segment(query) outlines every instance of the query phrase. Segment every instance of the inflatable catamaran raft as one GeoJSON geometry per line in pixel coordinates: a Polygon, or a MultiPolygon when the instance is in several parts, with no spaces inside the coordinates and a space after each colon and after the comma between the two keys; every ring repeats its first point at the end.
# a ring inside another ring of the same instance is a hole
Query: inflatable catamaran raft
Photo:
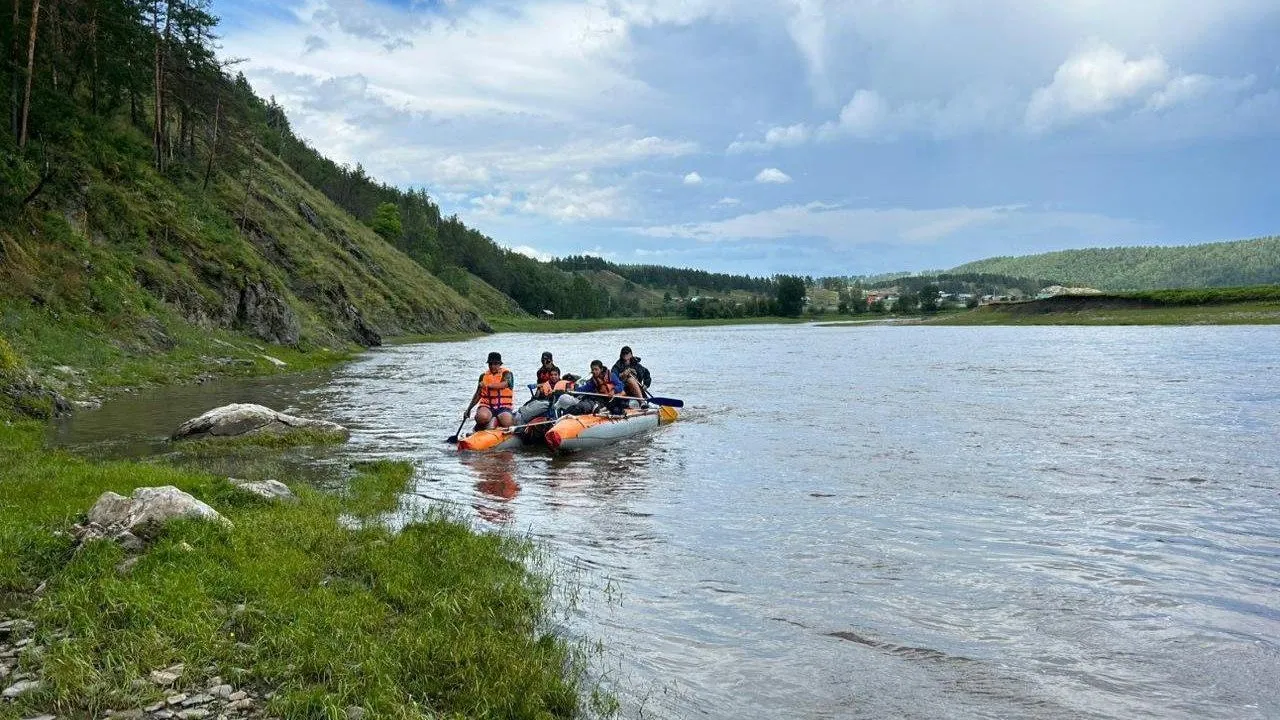
{"type": "Polygon", "coordinates": [[[458,450],[471,451],[509,450],[543,442],[555,452],[566,453],[604,446],[675,421],[679,416],[673,404],[680,402],[663,398],[649,398],[650,403],[656,400],[660,403],[644,408],[628,408],[620,414],[598,413],[586,415],[563,415],[553,419],[544,412],[522,420],[515,428],[493,428],[476,432],[457,440],[458,450]]]}

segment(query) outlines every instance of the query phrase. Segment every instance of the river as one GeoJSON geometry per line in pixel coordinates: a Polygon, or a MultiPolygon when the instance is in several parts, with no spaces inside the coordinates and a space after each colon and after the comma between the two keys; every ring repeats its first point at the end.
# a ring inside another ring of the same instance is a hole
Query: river
{"type": "Polygon", "coordinates": [[[149,452],[178,422],[224,401],[255,401],[343,422],[355,431],[342,457],[409,458],[418,466],[409,505],[445,503],[468,515],[478,528],[527,534],[546,546],[556,566],[583,588],[565,631],[603,644],[604,682],[620,694],[625,717],[746,718],[1280,718],[1280,327],[884,327],[734,326],[633,330],[561,335],[505,334],[462,342],[397,346],[372,351],[350,365],[318,375],[214,383],[125,398],[53,428],[54,440],[84,449],[130,454],[149,452]],[[566,371],[584,373],[590,359],[612,362],[622,344],[632,345],[654,376],[653,392],[686,402],[681,420],[638,440],[562,459],[531,451],[462,458],[442,439],[454,432],[488,350],[500,350],[520,382],[528,382],[545,348],[566,371]]]}

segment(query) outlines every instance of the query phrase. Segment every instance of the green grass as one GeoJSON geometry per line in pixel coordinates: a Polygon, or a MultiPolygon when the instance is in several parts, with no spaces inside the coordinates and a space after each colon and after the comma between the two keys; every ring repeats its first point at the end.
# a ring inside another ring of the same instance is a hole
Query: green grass
{"type": "Polygon", "coordinates": [[[73,397],[121,389],[172,384],[208,375],[243,376],[318,369],[352,359],[356,347],[350,344],[337,349],[320,346],[290,347],[266,343],[227,331],[201,331],[161,312],[156,315],[166,319],[157,323],[173,346],[165,351],[129,341],[124,333],[116,333],[95,317],[71,317],[9,304],[0,308],[0,336],[6,337],[53,388],[73,397]],[[55,366],[71,367],[74,372],[66,376],[51,370],[55,366]],[[269,356],[287,363],[283,368],[264,357],[269,356]]]}
{"type": "Polygon", "coordinates": [[[753,324],[786,324],[806,322],[813,318],[759,317],[711,319],[691,319],[680,316],[661,316],[657,317],[640,317],[572,319],[504,318],[490,318],[489,321],[495,332],[587,332],[604,330],[657,327],[713,326],[753,324]]]}
{"type": "Polygon", "coordinates": [[[1161,305],[1180,306],[1254,302],[1280,302],[1280,285],[1260,285],[1253,286],[1206,288],[1168,289],[1121,293],[1116,296],[1147,301],[1161,305]]]}
{"type": "Polygon", "coordinates": [[[79,718],[146,704],[161,697],[154,685],[134,682],[154,669],[182,661],[188,669],[183,682],[197,683],[217,674],[238,686],[278,692],[267,711],[279,717],[336,718],[350,705],[364,706],[374,718],[567,718],[581,713],[583,655],[550,632],[550,577],[527,569],[536,552],[529,543],[506,536],[474,533],[465,525],[437,512],[423,514],[400,532],[392,533],[375,520],[395,507],[413,469],[403,462],[360,464],[342,496],[297,487],[298,505],[272,505],[234,489],[222,477],[160,464],[89,461],[41,447],[42,427],[32,423],[0,426],[0,595],[26,596],[43,582],[44,593],[19,609],[37,624],[36,639],[45,652],[23,656],[22,667],[40,674],[42,689],[0,709],[5,720],[45,713],[79,718]],[[197,521],[171,524],[130,570],[117,569],[124,556],[114,543],[96,541],[76,550],[67,529],[105,489],[127,494],[136,486],[175,485],[207,501],[235,524],[230,530],[197,521]]]}
{"type": "Polygon", "coordinates": [[[985,308],[945,318],[940,318],[927,323],[937,325],[1205,325],[1280,324],[1280,301],[1274,302],[1252,302],[1203,305],[1174,305],[1162,307],[1134,308],[1090,309],[1073,312],[1016,313],[1001,308],[985,308]]]}

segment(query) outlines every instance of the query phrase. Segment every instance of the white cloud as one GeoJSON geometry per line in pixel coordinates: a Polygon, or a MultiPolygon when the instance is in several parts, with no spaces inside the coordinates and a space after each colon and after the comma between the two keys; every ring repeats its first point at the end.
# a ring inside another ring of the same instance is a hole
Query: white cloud
{"type": "Polygon", "coordinates": [[[882,131],[889,119],[890,111],[888,104],[882,96],[875,90],[859,89],[841,110],[838,121],[834,126],[829,126],[823,129],[848,134],[860,139],[867,139],[873,137],[882,131]]]}
{"type": "Polygon", "coordinates": [[[1025,116],[1026,125],[1034,132],[1040,132],[1071,123],[1079,119],[1108,113],[1141,97],[1146,97],[1169,81],[1170,68],[1164,58],[1155,53],[1139,59],[1130,60],[1120,51],[1106,44],[1094,44],[1074,54],[1059,66],[1051,83],[1034,91],[1028,104],[1025,116]]]}
{"type": "Polygon", "coordinates": [[[1255,84],[1256,78],[1252,75],[1241,78],[1221,78],[1198,74],[1190,74],[1173,78],[1162,88],[1150,96],[1145,105],[1145,110],[1160,111],[1201,100],[1211,95],[1221,93],[1234,94],[1243,92],[1255,84]]]}
{"type": "Polygon", "coordinates": [[[777,184],[783,184],[791,182],[792,178],[782,171],[776,168],[767,168],[760,171],[755,177],[756,183],[777,184]]]}
{"type": "Polygon", "coordinates": [[[519,246],[515,246],[508,248],[511,250],[522,255],[538,260],[546,262],[551,260],[554,256],[549,253],[544,252],[530,246],[524,245],[519,246]]]}
{"type": "Polygon", "coordinates": [[[713,207],[733,207],[738,205],[741,203],[740,199],[726,196],[721,198],[713,204],[713,207]]]}
{"type": "Polygon", "coordinates": [[[702,183],[703,179],[698,172],[694,171],[685,175],[682,182],[686,185],[698,185],[702,183]]]}
{"type": "MultiPolygon", "coordinates": [[[[651,136],[635,137],[633,128],[623,126],[557,145],[506,143],[495,143],[459,154],[454,155],[458,163],[470,167],[488,167],[499,176],[538,175],[560,172],[573,172],[575,181],[589,182],[591,169],[612,167],[659,158],[671,158],[689,155],[698,150],[696,142],[651,136]]],[[[437,152],[432,149],[423,149],[420,153],[427,155],[437,152]]]]}
{"type": "Polygon", "coordinates": [[[778,147],[793,147],[801,145],[808,141],[810,136],[810,130],[805,123],[797,123],[787,126],[770,127],[766,132],[763,139],[759,141],[741,140],[734,141],[727,147],[726,152],[733,154],[752,151],[763,151],[778,147]]]}
{"type": "Polygon", "coordinates": [[[490,180],[489,172],[483,165],[473,164],[457,154],[451,154],[435,162],[432,171],[433,180],[438,183],[454,187],[469,187],[486,185],[490,180]]]}
{"type": "Polygon", "coordinates": [[[470,202],[476,209],[479,214],[492,215],[500,214],[510,209],[514,205],[515,201],[510,192],[502,192],[496,194],[492,193],[471,198],[470,202]]]}
{"type": "Polygon", "coordinates": [[[790,35],[806,64],[811,87],[820,100],[831,94],[828,83],[827,68],[828,25],[825,0],[788,0],[783,6],[790,6],[791,12],[786,24],[790,35]]]}
{"type": "Polygon", "coordinates": [[[983,233],[1015,235],[1020,232],[1050,233],[1056,230],[1097,235],[1100,242],[1119,236],[1132,236],[1138,226],[1133,222],[1094,214],[1030,210],[1021,206],[957,207],[930,209],[888,208],[853,208],[815,202],[804,205],[790,205],[716,221],[635,228],[635,232],[651,237],[688,239],[704,242],[722,242],[818,238],[842,245],[889,244],[906,245],[932,245],[948,240],[967,230],[983,228],[983,233]]]}
{"type": "Polygon", "coordinates": [[[531,191],[517,207],[521,212],[548,217],[560,221],[578,221],[623,218],[630,212],[629,203],[622,197],[622,188],[615,186],[596,188],[567,187],[556,185],[531,191]]]}

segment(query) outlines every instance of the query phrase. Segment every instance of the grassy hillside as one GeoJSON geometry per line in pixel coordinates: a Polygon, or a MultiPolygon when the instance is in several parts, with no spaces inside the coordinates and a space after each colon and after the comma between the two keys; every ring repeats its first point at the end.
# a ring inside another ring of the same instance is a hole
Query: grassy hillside
{"type": "Polygon", "coordinates": [[[1157,325],[1228,324],[1280,324],[1280,285],[1264,286],[1161,290],[1089,295],[1065,295],[1020,302],[991,304],[971,311],[938,318],[927,322],[931,324],[960,325],[1157,325]]]}
{"type": "Polygon", "coordinates": [[[459,274],[455,277],[444,278],[449,286],[470,302],[482,314],[487,318],[512,317],[524,317],[528,315],[515,300],[475,275],[457,269],[459,274]]]}
{"type": "MultiPolygon", "coordinates": [[[[262,372],[278,367],[266,354],[295,366],[327,361],[354,348],[379,344],[384,335],[478,332],[490,329],[476,306],[332,203],[271,153],[254,152],[232,171],[212,173],[207,189],[197,168],[172,167],[163,174],[152,165],[147,138],[127,121],[81,117],[59,144],[55,176],[24,206],[16,201],[41,183],[39,158],[0,139],[0,239],[0,334],[37,376],[73,395],[91,388],[179,380],[209,373],[262,372]]],[[[510,302],[476,279],[471,294],[489,313],[502,314],[510,302]]]]}
{"type": "Polygon", "coordinates": [[[645,316],[662,314],[664,305],[662,292],[638,284],[609,270],[589,270],[581,272],[594,286],[606,288],[610,296],[614,315],[637,316],[645,316]]]}
{"type": "Polygon", "coordinates": [[[1062,251],[1022,257],[997,257],[970,263],[952,269],[950,273],[984,273],[1037,278],[1053,278],[1060,283],[1093,287],[1106,290],[1141,290],[1163,288],[1218,287],[1280,283],[1280,237],[1266,237],[1251,240],[1173,247],[1141,247],[1107,248],[1062,251]]]}

